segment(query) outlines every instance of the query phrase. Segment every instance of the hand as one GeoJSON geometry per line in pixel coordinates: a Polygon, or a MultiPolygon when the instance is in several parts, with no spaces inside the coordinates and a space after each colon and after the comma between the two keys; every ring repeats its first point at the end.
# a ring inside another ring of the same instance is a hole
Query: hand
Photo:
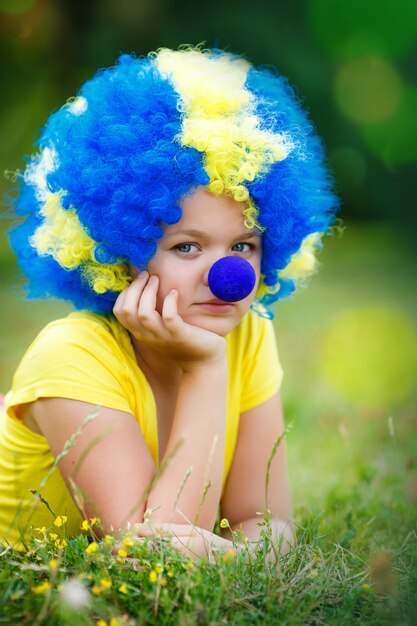
{"type": "Polygon", "coordinates": [[[114,314],[119,321],[131,334],[135,339],[170,358],[185,372],[206,364],[214,363],[225,358],[226,352],[226,339],[215,333],[186,323],[178,313],[177,305],[178,301],[178,291],[172,290],[168,293],[163,302],[162,315],[156,310],[156,303],[159,279],[156,275],[151,276],[146,272],[141,272],[127,288],[123,290],[117,299],[113,309],[114,314]]]}
{"type": "Polygon", "coordinates": [[[223,551],[233,550],[233,546],[232,542],[216,535],[204,529],[188,524],[176,524],[161,522],[149,523],[137,524],[134,529],[139,536],[137,541],[141,542],[146,537],[152,537],[156,539],[163,537],[171,538],[173,546],[183,554],[194,559],[206,557],[211,559],[213,546],[223,551]]]}

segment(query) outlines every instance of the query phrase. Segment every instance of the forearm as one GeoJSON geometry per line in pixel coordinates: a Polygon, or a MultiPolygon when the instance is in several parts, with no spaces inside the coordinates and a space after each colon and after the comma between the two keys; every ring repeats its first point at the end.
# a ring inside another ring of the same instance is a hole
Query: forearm
{"type": "Polygon", "coordinates": [[[223,555],[227,553],[234,556],[235,552],[231,541],[216,535],[204,529],[200,528],[194,527],[189,536],[185,537],[173,534],[172,539],[172,543],[177,550],[184,555],[195,560],[201,558],[208,558],[211,562],[215,552],[219,552],[223,555]]]}
{"type": "MultiPolygon", "coordinates": [[[[170,524],[165,522],[152,524],[149,521],[144,523],[138,524],[133,529],[136,534],[135,543],[146,543],[146,549],[152,552],[160,553],[161,549],[161,542],[167,539],[182,554],[194,560],[201,558],[208,558],[211,562],[216,554],[227,555],[226,558],[231,558],[235,556],[236,551],[233,546],[232,542],[213,533],[204,529],[192,525],[170,524]]],[[[120,549],[127,549],[122,537],[112,546],[112,554],[118,555],[120,549]]]]}
{"type": "MultiPolygon", "coordinates": [[[[288,553],[291,547],[294,543],[295,538],[293,526],[290,522],[274,518],[270,520],[272,535],[272,543],[277,551],[282,539],[282,546],[280,550],[280,554],[284,555],[288,553]]],[[[258,525],[261,520],[260,516],[242,521],[238,524],[234,525],[233,530],[241,530],[248,540],[250,548],[253,549],[260,538],[261,531],[263,527],[258,525]]],[[[232,541],[233,537],[230,528],[224,528],[221,533],[223,538],[232,541]]],[[[275,553],[272,545],[269,552],[272,558],[275,553]]]]}
{"type": "Polygon", "coordinates": [[[166,451],[161,464],[163,467],[168,458],[167,466],[149,493],[147,500],[147,509],[156,509],[151,515],[151,521],[168,521],[183,524],[188,522],[180,513],[181,511],[189,521],[199,527],[212,530],[215,522],[217,509],[220,498],[223,473],[227,392],[227,363],[225,359],[212,366],[202,367],[196,371],[184,373],[182,379],[176,405],[173,423],[166,451]],[[204,491],[208,490],[202,502],[204,491]]]}

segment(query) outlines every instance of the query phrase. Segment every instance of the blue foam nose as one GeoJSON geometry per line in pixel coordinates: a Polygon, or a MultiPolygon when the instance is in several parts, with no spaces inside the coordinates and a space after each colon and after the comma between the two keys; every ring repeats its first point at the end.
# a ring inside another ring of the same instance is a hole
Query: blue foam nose
{"type": "Polygon", "coordinates": [[[208,279],[209,288],[216,297],[225,302],[237,302],[247,297],[252,291],[255,285],[256,279],[256,275],[254,270],[250,264],[241,257],[233,256],[226,256],[215,262],[209,270],[208,279]]]}

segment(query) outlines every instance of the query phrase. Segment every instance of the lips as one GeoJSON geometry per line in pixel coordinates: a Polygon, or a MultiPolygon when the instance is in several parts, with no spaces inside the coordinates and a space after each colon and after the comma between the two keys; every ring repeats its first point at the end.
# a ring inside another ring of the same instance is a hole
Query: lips
{"type": "Polygon", "coordinates": [[[229,303],[225,302],[216,298],[213,298],[213,299],[199,303],[197,304],[207,304],[222,305],[226,305],[231,303],[229,303]]]}

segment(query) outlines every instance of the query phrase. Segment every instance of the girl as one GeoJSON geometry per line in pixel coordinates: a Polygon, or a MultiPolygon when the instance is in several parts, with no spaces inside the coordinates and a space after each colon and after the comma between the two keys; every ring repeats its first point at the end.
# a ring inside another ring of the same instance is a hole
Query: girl
{"type": "Polygon", "coordinates": [[[212,533],[218,512],[255,543],[259,535],[257,511],[270,509],[275,542],[281,541],[284,553],[293,539],[285,444],[280,444],[271,464],[267,500],[265,496],[266,474],[274,443],[284,430],[280,397],[281,373],[269,306],[292,291],[314,268],[321,235],[330,230],[337,204],[325,166],[320,140],[285,79],[270,70],[253,68],[246,60],[226,52],[191,47],[177,51],[163,49],[144,58],[122,55],[115,66],[101,71],[81,88],[79,95],[50,116],[23,174],[15,212],[29,217],[11,232],[11,243],[29,280],[29,297],[55,296],[71,301],[78,311],[47,325],[26,352],[14,376],[0,424],[0,538],[18,548],[25,546],[32,527],[49,526],[56,516],[65,516],[67,536],[79,534],[83,518],[101,518],[101,531],[135,526],[139,538],[161,529],[171,535],[177,548],[202,557],[210,546],[230,547],[230,528],[222,538],[212,533]],[[228,303],[212,295],[207,275],[214,262],[225,256],[239,256],[252,266],[256,279],[254,290],[242,300],[228,303]],[[150,525],[141,525],[146,511],[150,525]]]}

